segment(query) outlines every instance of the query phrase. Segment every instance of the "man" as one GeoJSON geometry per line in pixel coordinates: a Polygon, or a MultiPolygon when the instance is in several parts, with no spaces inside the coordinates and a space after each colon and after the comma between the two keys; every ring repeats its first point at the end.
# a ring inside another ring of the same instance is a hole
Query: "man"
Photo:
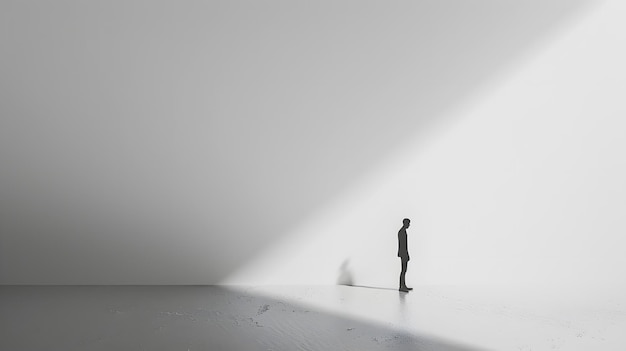
{"type": "Polygon", "coordinates": [[[409,292],[412,288],[407,287],[405,281],[405,277],[407,269],[408,263],[410,259],[408,251],[407,238],[407,234],[406,230],[410,225],[410,219],[406,218],[403,220],[403,224],[402,228],[398,231],[398,252],[397,256],[401,258],[401,269],[400,278],[399,291],[404,292],[409,292]]]}

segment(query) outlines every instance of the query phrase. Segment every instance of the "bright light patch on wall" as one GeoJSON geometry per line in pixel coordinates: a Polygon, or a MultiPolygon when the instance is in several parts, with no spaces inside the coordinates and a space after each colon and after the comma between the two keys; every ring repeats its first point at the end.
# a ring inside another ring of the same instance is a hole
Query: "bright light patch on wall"
{"type": "Polygon", "coordinates": [[[622,252],[626,201],[626,171],[624,131],[626,124],[622,117],[626,112],[621,95],[626,85],[626,74],[619,62],[626,62],[626,49],[614,43],[622,41],[624,5],[616,2],[607,4],[580,21],[560,31],[558,36],[501,76],[472,101],[451,112],[456,122],[420,135],[362,179],[356,179],[352,187],[283,239],[226,279],[222,283],[334,283],[345,278],[357,285],[396,287],[400,261],[396,258],[396,234],[405,216],[414,220],[408,234],[411,257],[407,279],[410,284],[621,284],[626,260],[622,252]]]}

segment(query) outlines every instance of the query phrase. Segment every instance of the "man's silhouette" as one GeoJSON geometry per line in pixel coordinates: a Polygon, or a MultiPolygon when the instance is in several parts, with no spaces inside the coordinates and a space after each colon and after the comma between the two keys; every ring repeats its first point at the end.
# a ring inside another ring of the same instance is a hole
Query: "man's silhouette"
{"type": "Polygon", "coordinates": [[[403,219],[403,224],[402,228],[398,231],[398,252],[397,256],[401,258],[401,269],[400,278],[399,291],[408,292],[413,289],[406,286],[405,277],[408,266],[408,262],[410,259],[408,251],[407,238],[407,234],[406,230],[410,225],[410,219],[407,218],[403,219]]]}

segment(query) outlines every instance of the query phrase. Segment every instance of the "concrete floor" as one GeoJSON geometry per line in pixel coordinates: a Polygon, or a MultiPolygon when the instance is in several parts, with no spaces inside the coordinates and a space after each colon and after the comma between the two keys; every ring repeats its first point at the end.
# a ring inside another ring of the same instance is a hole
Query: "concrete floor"
{"type": "Polygon", "coordinates": [[[495,298],[508,295],[463,287],[420,287],[408,294],[385,288],[336,286],[268,286],[264,287],[224,286],[4,286],[0,288],[0,350],[292,350],[556,350],[626,350],[626,337],[621,334],[626,328],[626,306],[619,301],[602,301],[602,306],[571,301],[562,304],[531,299],[495,298]]]}

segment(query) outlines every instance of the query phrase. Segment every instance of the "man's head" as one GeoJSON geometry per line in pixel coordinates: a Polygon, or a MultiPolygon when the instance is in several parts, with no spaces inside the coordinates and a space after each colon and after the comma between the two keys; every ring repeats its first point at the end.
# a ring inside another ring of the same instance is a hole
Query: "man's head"
{"type": "Polygon", "coordinates": [[[403,226],[404,228],[408,228],[410,225],[410,219],[406,218],[404,218],[403,221],[403,226]]]}

